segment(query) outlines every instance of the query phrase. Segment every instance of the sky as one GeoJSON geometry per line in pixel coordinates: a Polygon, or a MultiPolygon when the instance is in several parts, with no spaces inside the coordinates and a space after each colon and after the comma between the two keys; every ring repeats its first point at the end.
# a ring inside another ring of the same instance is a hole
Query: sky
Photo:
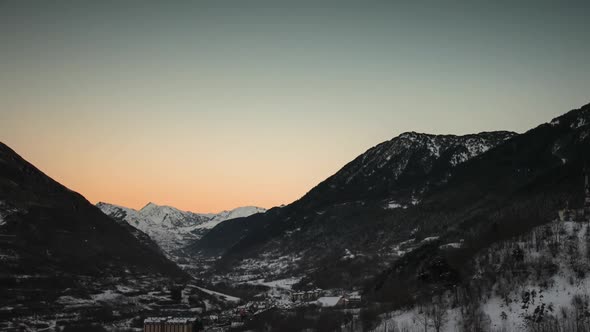
{"type": "Polygon", "coordinates": [[[408,131],[442,134],[460,134],[496,130],[524,131],[590,101],[590,7],[587,2],[501,1],[341,1],[12,1],[0,0],[0,140],[53,178],[94,202],[103,201],[135,208],[154,202],[197,212],[213,212],[250,204],[268,208],[294,201],[370,147],[408,131]]]}

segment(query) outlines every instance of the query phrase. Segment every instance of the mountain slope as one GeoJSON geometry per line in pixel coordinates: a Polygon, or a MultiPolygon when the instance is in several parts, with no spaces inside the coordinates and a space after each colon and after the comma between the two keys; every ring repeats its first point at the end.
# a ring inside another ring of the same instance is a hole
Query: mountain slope
{"type": "Polygon", "coordinates": [[[188,276],[165,257],[161,250],[146,236],[133,236],[134,228],[126,224],[120,224],[105,215],[81,196],[56,182],[23,159],[7,146],[0,143],[0,281],[2,285],[0,307],[12,309],[9,316],[30,313],[30,309],[39,314],[53,310],[63,310],[63,305],[57,301],[65,292],[90,295],[112,287],[115,280],[126,279],[121,284],[137,283],[151,289],[157,284],[186,280],[188,276]]]}
{"type": "Polygon", "coordinates": [[[460,285],[452,292],[448,292],[432,297],[412,307],[394,311],[382,316],[382,320],[373,331],[382,332],[400,329],[407,331],[424,331],[425,318],[431,326],[437,323],[441,331],[473,331],[477,330],[490,331],[575,331],[586,330],[590,325],[590,320],[586,313],[589,298],[586,290],[590,284],[589,248],[590,234],[587,223],[568,221],[558,221],[539,226],[519,236],[498,242],[476,254],[469,262],[473,269],[474,277],[460,285]]]}
{"type": "MultiPolygon", "coordinates": [[[[270,210],[266,214],[220,224],[192,247],[197,255],[224,255],[216,267],[228,276],[227,270],[239,274],[254,270],[266,277],[302,276],[300,287],[356,287],[365,281],[369,283],[367,291],[382,300],[404,297],[396,293],[402,289],[428,293],[434,288],[456,284],[468,271],[464,270],[465,258],[474,252],[504,238],[525,232],[535,226],[552,220],[568,200],[572,206],[581,206],[582,172],[585,163],[590,163],[590,104],[520,135],[497,133],[496,143],[489,148],[473,149],[482,153],[460,163],[452,162],[460,155],[447,140],[422,134],[408,133],[369,150],[312,190],[298,201],[283,208],[270,210]],[[434,248],[446,243],[462,243],[465,248],[452,257],[440,257],[434,248]],[[381,270],[387,271],[372,283],[366,277],[381,270]],[[431,142],[445,142],[443,148],[431,142]],[[415,279],[419,273],[424,279],[415,279]]],[[[462,136],[449,141],[458,141],[462,151],[469,150],[467,136],[462,136]]]]}
{"type": "MultiPolygon", "coordinates": [[[[259,265],[243,258],[273,261],[287,258],[298,262],[295,264],[285,264],[286,270],[280,272],[306,274],[326,261],[338,262],[350,252],[362,257],[363,265],[378,269],[380,265],[373,254],[382,247],[407,237],[412,229],[400,224],[410,207],[417,205],[429,191],[446,183],[453,169],[465,162],[511,138],[515,134],[503,131],[464,136],[406,133],[372,148],[345,166],[338,172],[314,188],[299,200],[285,207],[273,209],[264,214],[221,223],[191,248],[198,253],[216,255],[224,252],[224,258],[220,263],[236,267],[236,260],[254,266],[259,265]]],[[[354,279],[366,272],[362,269],[353,269],[359,274],[354,279]]],[[[238,269],[249,267],[237,265],[238,269]]],[[[352,270],[343,266],[341,270],[352,270]]]]}
{"type": "Polygon", "coordinates": [[[151,237],[160,247],[173,257],[192,240],[198,240],[212,228],[225,220],[249,216],[258,213],[264,213],[266,210],[262,208],[252,206],[240,207],[235,209],[214,214],[203,214],[184,211],[168,206],[160,206],[153,203],[149,203],[139,211],[132,209],[103,202],[99,202],[96,206],[105,214],[117,220],[123,221],[140,230],[151,237]]]}
{"type": "Polygon", "coordinates": [[[422,211],[415,211],[410,221],[426,234],[438,233],[440,242],[420,247],[406,255],[367,286],[367,293],[382,301],[405,298],[399,294],[400,290],[415,297],[466,282],[474,274],[468,260],[474,254],[503,239],[524,233],[538,225],[547,223],[557,218],[557,212],[568,204],[573,207],[581,208],[584,196],[583,169],[590,161],[590,105],[586,105],[518,136],[456,169],[450,181],[423,200],[422,211]],[[436,249],[445,242],[455,242],[459,239],[464,239],[462,248],[450,254],[436,249]]]}
{"type": "Polygon", "coordinates": [[[445,182],[454,167],[487,151],[515,135],[513,132],[485,132],[477,134],[460,136],[450,135],[439,135],[421,134],[413,132],[404,133],[389,141],[380,144],[370,149],[345,166],[335,174],[324,181],[310,191],[303,199],[315,205],[334,204],[360,200],[372,200],[388,198],[404,205],[415,204],[420,198],[421,194],[428,190],[430,186],[445,182]]]}

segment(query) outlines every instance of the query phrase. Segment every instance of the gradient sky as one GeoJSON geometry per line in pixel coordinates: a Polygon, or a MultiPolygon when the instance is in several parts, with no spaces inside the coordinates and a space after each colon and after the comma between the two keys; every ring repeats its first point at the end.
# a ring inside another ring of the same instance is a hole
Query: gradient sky
{"type": "Polygon", "coordinates": [[[0,140],[58,181],[87,197],[91,202],[104,201],[139,208],[150,201],[199,212],[212,212],[244,205],[270,207],[295,200],[366,149],[405,131],[460,134],[501,129],[521,132],[590,101],[590,7],[583,2],[501,1],[435,1],[412,5],[399,1],[195,1],[191,2],[105,1],[0,1],[0,140]]]}

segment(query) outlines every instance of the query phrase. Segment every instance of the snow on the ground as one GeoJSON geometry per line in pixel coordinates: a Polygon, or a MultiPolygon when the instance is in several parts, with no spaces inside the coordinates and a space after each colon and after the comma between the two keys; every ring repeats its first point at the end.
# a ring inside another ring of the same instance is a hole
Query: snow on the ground
{"type": "Polygon", "coordinates": [[[6,218],[15,213],[19,211],[18,210],[13,208],[10,208],[4,201],[0,201],[0,226],[6,224],[6,218]]]}
{"type": "Polygon", "coordinates": [[[400,257],[410,252],[416,248],[417,247],[413,245],[415,241],[415,237],[410,239],[399,243],[398,244],[391,247],[391,251],[400,257]]]}
{"type": "Polygon", "coordinates": [[[264,279],[260,279],[256,280],[248,281],[245,283],[260,285],[262,285],[274,288],[279,288],[289,290],[291,290],[293,285],[299,282],[302,279],[299,277],[293,277],[291,278],[281,279],[270,281],[264,281],[264,279]]]}
{"type": "Polygon", "coordinates": [[[126,286],[121,285],[117,285],[116,288],[118,292],[125,294],[127,293],[131,293],[137,291],[136,289],[126,286]]]}
{"type": "Polygon", "coordinates": [[[356,256],[356,255],[352,253],[349,249],[345,249],[345,252],[341,259],[344,260],[354,259],[356,256]]]}
{"type": "Polygon", "coordinates": [[[462,243],[458,243],[458,242],[456,243],[448,243],[440,246],[439,248],[442,249],[457,249],[462,247],[462,243]]]}
{"type": "Polygon", "coordinates": [[[243,275],[254,274],[254,271],[265,276],[267,278],[271,278],[274,276],[279,276],[290,268],[292,268],[297,261],[301,260],[301,256],[295,255],[285,255],[279,256],[273,253],[267,253],[255,258],[243,259],[234,271],[239,275],[243,275]]]}
{"type": "Polygon", "coordinates": [[[407,208],[407,206],[396,202],[397,201],[391,201],[387,204],[386,208],[389,209],[396,209],[400,208],[405,209],[407,208]]]}
{"type": "Polygon", "coordinates": [[[337,296],[335,297],[322,297],[318,298],[317,302],[320,306],[325,307],[333,307],[337,305],[338,303],[342,298],[343,297],[337,296]]]}
{"type": "Polygon", "coordinates": [[[422,240],[422,243],[426,243],[435,241],[439,239],[439,236],[434,236],[430,237],[427,237],[422,240]]]}
{"type": "Polygon", "coordinates": [[[196,286],[194,287],[208,294],[216,296],[231,302],[238,302],[242,299],[214,291],[206,289],[201,287],[196,286]]]}
{"type": "Polygon", "coordinates": [[[578,118],[576,122],[574,123],[572,123],[571,128],[576,129],[585,125],[586,125],[586,119],[584,118],[578,118]]]}
{"type": "MultiPolygon", "coordinates": [[[[590,268],[587,262],[590,257],[587,243],[590,239],[587,235],[589,225],[575,222],[557,222],[537,228],[523,239],[514,240],[512,246],[517,245],[524,250],[524,260],[532,270],[540,262],[548,261],[555,265],[557,271],[550,277],[540,280],[532,276],[534,273],[526,272],[527,281],[523,283],[514,281],[508,283],[509,295],[500,296],[497,292],[500,284],[495,283],[492,290],[483,290],[490,293],[490,297],[485,296],[480,305],[492,332],[500,331],[509,332],[524,331],[528,329],[531,321],[527,319],[541,308],[545,308],[545,315],[564,320],[564,312],[571,316],[573,308],[572,301],[576,295],[584,301],[590,302],[589,292],[590,288],[590,268]],[[552,241],[556,234],[559,234],[560,249],[554,256],[548,252],[549,247],[538,246],[537,241],[552,241]],[[551,229],[551,240],[546,239],[548,229],[551,229]],[[586,273],[575,272],[572,266],[579,270],[587,270],[586,273]]],[[[382,320],[374,332],[395,331],[424,331],[424,316],[418,307],[413,309],[396,311],[381,316],[382,320]]],[[[447,309],[447,318],[441,332],[460,331],[462,319],[460,307],[447,309]]],[[[503,247],[499,243],[498,248],[491,247],[488,254],[498,255],[499,250],[513,250],[510,245],[503,247]]],[[[445,245],[453,247],[462,243],[450,243],[445,245]]],[[[497,273],[496,278],[503,278],[502,273],[497,273]]],[[[430,322],[428,330],[434,330],[430,322]]],[[[482,278],[477,275],[473,278],[482,278]]]]}
{"type": "MultiPolygon", "coordinates": [[[[391,312],[382,316],[382,321],[376,328],[371,331],[375,332],[391,332],[395,331],[414,332],[420,332],[425,331],[424,324],[424,317],[420,309],[416,309],[412,310],[391,312]]],[[[462,331],[460,325],[460,313],[456,310],[448,310],[445,323],[441,329],[441,332],[453,332],[462,331]]],[[[434,331],[434,328],[429,324],[426,330],[429,331],[434,331]]]]}
{"type": "Polygon", "coordinates": [[[107,290],[101,293],[92,295],[92,299],[96,302],[103,302],[105,303],[114,302],[118,300],[124,296],[112,290],[107,290]]]}
{"type": "Polygon", "coordinates": [[[93,302],[93,301],[89,299],[84,299],[78,298],[71,296],[60,296],[56,301],[57,303],[69,306],[74,306],[72,307],[79,306],[83,306],[94,303],[93,302]]]}

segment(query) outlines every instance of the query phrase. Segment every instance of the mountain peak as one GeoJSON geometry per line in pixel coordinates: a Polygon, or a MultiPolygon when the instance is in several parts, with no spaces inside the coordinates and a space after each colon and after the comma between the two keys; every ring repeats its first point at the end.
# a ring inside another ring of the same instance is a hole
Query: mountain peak
{"type": "Polygon", "coordinates": [[[444,183],[454,167],[480,155],[492,148],[515,136],[516,133],[506,131],[482,132],[477,134],[459,135],[439,135],[420,133],[409,131],[371,148],[346,165],[335,174],[309,192],[314,201],[320,201],[325,203],[346,202],[362,199],[393,199],[409,202],[419,199],[418,194],[424,192],[434,183],[444,183]],[[332,197],[331,201],[325,198],[332,197]]]}
{"type": "Polygon", "coordinates": [[[196,213],[181,210],[170,206],[160,205],[150,202],[138,211],[118,205],[100,202],[95,205],[104,213],[115,219],[124,221],[134,227],[149,235],[153,239],[155,240],[162,249],[169,254],[175,250],[184,246],[188,241],[200,238],[205,233],[216,225],[225,220],[246,217],[253,214],[265,212],[266,209],[253,206],[246,206],[220,212],[208,214],[196,213]]]}
{"type": "Polygon", "coordinates": [[[148,209],[160,207],[160,206],[152,202],[148,202],[145,206],[140,209],[140,211],[146,209],[148,209]]]}

